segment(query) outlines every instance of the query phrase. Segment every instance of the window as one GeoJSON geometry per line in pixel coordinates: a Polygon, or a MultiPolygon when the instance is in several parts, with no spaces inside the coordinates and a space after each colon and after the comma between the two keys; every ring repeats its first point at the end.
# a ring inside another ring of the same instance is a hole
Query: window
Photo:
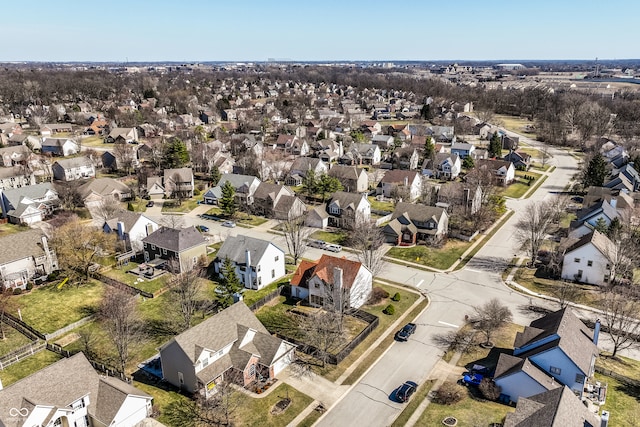
{"type": "Polygon", "coordinates": [[[271,273],[272,278],[275,278],[275,270],[272,270],[271,273]]]}
{"type": "Polygon", "coordinates": [[[551,374],[560,375],[561,373],[561,369],[557,367],[551,366],[550,367],[550,372],[551,374]]]}
{"type": "Polygon", "coordinates": [[[275,260],[274,258],[275,262],[279,261],[279,256],[275,256],[275,260]]]}
{"type": "Polygon", "coordinates": [[[162,251],[163,255],[166,255],[167,253],[167,252],[166,248],[163,248],[162,251]]]}
{"type": "Polygon", "coordinates": [[[604,283],[608,283],[609,279],[609,275],[605,275],[603,279],[604,283]]]}
{"type": "Polygon", "coordinates": [[[610,270],[611,267],[610,264],[607,263],[606,265],[606,269],[609,270],[610,270]]]}
{"type": "Polygon", "coordinates": [[[585,380],[585,376],[581,374],[577,373],[579,374],[576,374],[575,381],[577,383],[583,384],[585,380]]]}
{"type": "Polygon", "coordinates": [[[261,267],[259,264],[257,267],[257,272],[260,272],[261,271],[261,267]]]}
{"type": "Polygon", "coordinates": [[[576,263],[580,263],[580,258],[574,258],[574,262],[576,263]]]}
{"type": "Polygon", "coordinates": [[[155,251],[156,250],[156,246],[155,245],[151,245],[151,249],[155,251]]]}
{"type": "Polygon", "coordinates": [[[249,376],[253,377],[254,376],[256,375],[256,368],[255,364],[252,364],[249,369],[249,376]]]}
{"type": "Polygon", "coordinates": [[[207,366],[208,366],[209,362],[209,359],[207,358],[203,360],[202,363],[203,368],[207,366]]]}
{"type": "Polygon", "coordinates": [[[583,270],[578,270],[578,273],[575,275],[579,278],[581,278],[583,274],[583,270]]]}
{"type": "Polygon", "coordinates": [[[593,262],[592,260],[588,260],[587,265],[589,267],[593,266],[593,262]]]}

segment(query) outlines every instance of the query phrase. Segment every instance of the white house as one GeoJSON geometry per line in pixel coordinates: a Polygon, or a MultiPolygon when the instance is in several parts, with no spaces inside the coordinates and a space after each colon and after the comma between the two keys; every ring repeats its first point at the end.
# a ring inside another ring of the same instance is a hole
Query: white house
{"type": "Polygon", "coordinates": [[[327,305],[339,308],[359,308],[367,301],[372,290],[372,273],[359,262],[340,257],[335,257],[323,254],[319,260],[315,261],[302,260],[291,281],[291,295],[296,298],[308,300],[310,305],[320,307],[327,305]]]}
{"type": "Polygon", "coordinates": [[[225,380],[234,382],[242,386],[246,386],[261,378],[266,380],[274,378],[295,359],[295,346],[270,334],[249,308],[241,301],[231,306],[176,336],[160,348],[160,354],[163,379],[173,385],[185,391],[193,393],[197,391],[202,391],[207,398],[217,393],[216,385],[225,380]]]}
{"type": "Polygon", "coordinates": [[[238,203],[242,205],[251,205],[253,202],[253,195],[261,182],[257,177],[253,176],[237,174],[222,174],[221,178],[216,187],[210,189],[203,194],[203,199],[206,204],[210,204],[217,205],[219,200],[222,198],[222,188],[226,182],[230,182],[235,189],[236,193],[235,196],[238,203]]]}
{"type": "Polygon", "coordinates": [[[57,160],[52,166],[53,175],[55,179],[63,181],[70,181],[82,179],[86,179],[95,177],[95,168],[92,161],[87,157],[81,156],[83,157],[79,157],[57,160]]]}
{"type": "Polygon", "coordinates": [[[617,248],[606,235],[596,230],[594,230],[583,236],[566,249],[563,259],[563,263],[561,277],[568,280],[574,280],[584,283],[596,285],[604,285],[609,282],[613,272],[611,270],[611,260],[617,259],[617,248]]]}
{"type": "Polygon", "coordinates": [[[390,170],[385,172],[384,176],[379,183],[375,193],[381,194],[387,197],[394,197],[396,191],[405,192],[409,199],[408,201],[414,201],[419,197],[422,191],[422,181],[421,176],[417,171],[401,170],[390,170]]]}
{"type": "Polygon", "coordinates": [[[152,414],[152,396],[118,379],[98,374],[93,368],[82,351],[68,358],[64,358],[9,386],[0,390],[0,425],[9,427],[36,426],[56,427],[61,426],[87,427],[98,426],[123,427],[134,427],[152,414]]]}
{"type": "Polygon", "coordinates": [[[28,169],[20,166],[13,166],[15,167],[0,168],[0,190],[14,189],[36,184],[36,178],[34,173],[28,169]]]}
{"type": "Polygon", "coordinates": [[[20,188],[0,191],[0,200],[3,218],[7,218],[12,223],[29,225],[41,221],[51,214],[59,205],[58,193],[56,192],[51,183],[41,183],[20,188]]]}
{"type": "Polygon", "coordinates": [[[497,181],[501,185],[508,185],[514,181],[515,177],[515,167],[510,161],[489,159],[477,159],[474,166],[479,169],[486,169],[492,172],[497,181]]]}
{"type": "Polygon", "coordinates": [[[45,276],[58,269],[58,261],[54,250],[49,247],[47,237],[38,229],[30,230],[0,237],[0,290],[3,284],[5,288],[15,288],[26,289],[27,283],[35,278],[45,276]]]}
{"type": "Polygon", "coordinates": [[[601,200],[583,209],[579,210],[576,214],[577,218],[570,223],[570,237],[580,238],[590,233],[594,228],[600,224],[608,227],[614,219],[619,217],[620,215],[617,209],[617,198],[612,198],[608,200],[601,200]]]}
{"type": "Polygon", "coordinates": [[[222,277],[225,258],[229,258],[235,266],[237,275],[247,289],[260,289],[286,275],[285,264],[285,252],[274,244],[268,241],[243,235],[237,236],[228,236],[219,250],[214,261],[214,271],[222,277]]]}
{"type": "Polygon", "coordinates": [[[140,252],[144,249],[142,240],[160,228],[158,223],[142,214],[129,211],[123,209],[114,214],[113,216],[105,221],[102,226],[104,232],[109,233],[113,232],[117,233],[118,239],[126,243],[126,250],[132,250],[136,252],[140,252]]]}
{"type": "Polygon", "coordinates": [[[306,224],[312,227],[323,228],[330,226],[347,229],[353,229],[361,224],[369,221],[371,216],[371,205],[365,194],[358,194],[339,191],[334,193],[326,204],[319,205],[307,214],[306,224]]]}
{"type": "Polygon", "coordinates": [[[76,154],[80,151],[80,147],[73,139],[65,138],[43,138],[41,145],[41,151],[43,154],[50,153],[53,155],[66,157],[71,155],[76,154]]]}

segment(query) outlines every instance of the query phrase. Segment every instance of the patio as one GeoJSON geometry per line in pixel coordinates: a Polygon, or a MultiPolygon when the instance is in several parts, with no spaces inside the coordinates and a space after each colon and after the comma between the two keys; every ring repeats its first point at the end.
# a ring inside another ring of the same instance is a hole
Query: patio
{"type": "Polygon", "coordinates": [[[146,279],[151,280],[155,279],[167,273],[165,266],[168,261],[158,258],[151,261],[139,264],[138,266],[128,271],[128,272],[138,276],[146,279]]]}

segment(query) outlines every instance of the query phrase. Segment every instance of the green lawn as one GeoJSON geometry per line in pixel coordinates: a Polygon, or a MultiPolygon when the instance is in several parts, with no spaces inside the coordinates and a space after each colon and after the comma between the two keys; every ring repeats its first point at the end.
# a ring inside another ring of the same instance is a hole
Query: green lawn
{"type": "Polygon", "coordinates": [[[442,423],[443,419],[449,416],[454,416],[458,421],[458,426],[488,426],[492,423],[501,423],[508,412],[514,412],[515,408],[495,402],[476,400],[470,396],[457,403],[452,405],[443,405],[431,402],[418,421],[416,425],[420,426],[435,427],[442,427],[442,423]]]}
{"type": "Polygon", "coordinates": [[[128,202],[123,202],[123,209],[127,209],[130,202],[133,207],[134,211],[134,212],[138,212],[142,213],[146,212],[146,204],[148,201],[144,199],[136,198],[138,199],[128,202]]]}
{"type": "Polygon", "coordinates": [[[218,207],[211,207],[205,214],[217,216],[221,216],[223,215],[222,210],[218,207]]]}
{"type": "Polygon", "coordinates": [[[394,204],[392,201],[388,201],[382,202],[378,201],[375,196],[369,196],[368,199],[371,205],[371,209],[374,210],[378,210],[382,211],[393,212],[395,208],[394,204]]]}
{"type": "Polygon", "coordinates": [[[537,139],[535,133],[525,132],[525,127],[528,125],[533,125],[534,123],[525,118],[513,116],[497,114],[494,117],[493,123],[497,124],[500,123],[506,129],[510,131],[518,133],[523,134],[533,139],[537,139]]]}
{"type": "Polygon", "coordinates": [[[236,218],[236,222],[240,225],[258,226],[267,222],[269,220],[265,218],[253,215],[249,215],[244,213],[238,213],[236,218]]]}
{"type": "Polygon", "coordinates": [[[610,416],[609,425],[619,427],[632,427],[640,425],[640,389],[620,382],[612,378],[596,373],[595,380],[608,384],[606,402],[600,409],[610,411],[610,416]]]}
{"type": "Polygon", "coordinates": [[[537,180],[531,181],[532,185],[528,185],[529,180],[526,180],[520,176],[516,175],[515,180],[508,186],[503,188],[500,194],[505,197],[513,198],[517,199],[521,197],[535,184],[537,180]]]}
{"type": "Polygon", "coordinates": [[[198,200],[194,198],[185,200],[180,204],[174,200],[165,200],[162,207],[162,213],[187,213],[194,209],[194,208],[198,206],[198,200]]]}
{"type": "Polygon", "coordinates": [[[30,228],[26,226],[19,225],[7,223],[3,224],[0,224],[0,237],[4,236],[18,233],[29,230],[30,228]]]}
{"type": "MultiPolygon", "coordinates": [[[[480,346],[480,343],[484,342],[485,338],[484,334],[477,332],[474,337],[474,342],[461,356],[457,363],[457,366],[465,367],[469,367],[474,364],[480,364],[491,369],[495,368],[500,353],[506,352],[512,354],[513,345],[517,332],[522,332],[525,328],[521,325],[510,323],[497,331],[491,339],[495,346],[491,349],[487,349],[480,346]]],[[[451,354],[447,352],[447,359],[451,354]]],[[[461,317],[464,315],[461,312],[461,317]]]]}
{"type": "Polygon", "coordinates": [[[61,359],[61,356],[56,353],[45,350],[43,350],[12,365],[3,370],[0,370],[0,379],[4,387],[5,387],[42,369],[61,359]]]}
{"type": "Polygon", "coordinates": [[[535,276],[536,270],[527,268],[523,266],[516,271],[514,277],[514,281],[520,285],[530,290],[544,295],[553,296],[559,294],[562,286],[568,286],[577,290],[578,292],[574,298],[568,298],[576,303],[595,306],[598,298],[598,294],[592,286],[577,284],[544,278],[535,276]]]}
{"type": "Polygon", "coordinates": [[[163,383],[149,384],[146,379],[142,381],[136,381],[136,375],[134,375],[134,380],[133,385],[143,391],[153,396],[153,407],[158,410],[160,414],[157,419],[162,423],[170,427],[171,425],[166,417],[165,410],[173,401],[186,402],[190,399],[188,397],[177,392],[171,385],[163,383]]]}
{"type": "Polygon", "coordinates": [[[289,283],[292,276],[288,275],[275,282],[270,284],[262,289],[258,290],[245,290],[243,293],[243,300],[247,306],[250,306],[259,300],[277,289],[277,287],[285,284],[289,283]]]}
{"type": "Polygon", "coordinates": [[[17,315],[17,307],[21,310],[22,319],[28,324],[43,333],[51,333],[69,324],[95,313],[100,303],[104,290],[104,285],[97,281],[92,280],[78,287],[73,284],[68,283],[59,290],[56,285],[46,285],[34,288],[31,292],[15,297],[16,307],[13,314],[17,315]]]}
{"type": "Polygon", "coordinates": [[[455,261],[459,259],[462,255],[472,244],[472,242],[466,242],[455,239],[449,239],[442,248],[437,248],[421,245],[410,247],[394,247],[389,250],[385,256],[419,264],[429,267],[443,270],[449,268],[455,261]]]}
{"type": "Polygon", "coordinates": [[[310,238],[313,239],[322,240],[326,242],[331,243],[343,245],[345,244],[348,236],[346,232],[334,232],[324,231],[318,230],[311,234],[310,238]]]}
{"type": "Polygon", "coordinates": [[[168,281],[172,278],[171,274],[167,273],[155,279],[151,280],[143,279],[139,281],[140,277],[131,273],[127,272],[135,268],[140,264],[134,262],[130,262],[121,268],[115,267],[101,273],[106,276],[127,284],[136,288],[150,293],[154,293],[165,287],[168,281]]]}
{"type": "Polygon", "coordinates": [[[274,427],[282,427],[286,426],[314,400],[307,395],[284,383],[281,383],[265,397],[261,398],[253,398],[242,393],[235,393],[238,400],[236,411],[232,414],[237,426],[274,427]],[[292,401],[285,411],[277,415],[271,414],[271,410],[275,404],[287,397],[292,401]]]}
{"type": "Polygon", "coordinates": [[[1,326],[4,332],[5,337],[4,341],[0,339],[0,357],[10,352],[31,342],[31,340],[13,328],[2,322],[1,326]]]}

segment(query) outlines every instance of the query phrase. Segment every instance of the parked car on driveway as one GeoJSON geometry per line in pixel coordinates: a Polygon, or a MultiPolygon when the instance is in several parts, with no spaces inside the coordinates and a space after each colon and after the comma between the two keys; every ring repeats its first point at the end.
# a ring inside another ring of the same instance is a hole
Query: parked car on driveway
{"type": "Polygon", "coordinates": [[[400,402],[407,402],[410,398],[412,394],[416,391],[418,386],[416,382],[411,381],[407,381],[397,389],[395,393],[395,398],[400,402]]]}
{"type": "Polygon", "coordinates": [[[226,221],[222,223],[222,227],[223,226],[227,227],[232,228],[236,227],[236,223],[233,221],[226,221]]]}
{"type": "Polygon", "coordinates": [[[209,232],[209,228],[207,226],[201,225],[197,225],[196,228],[199,231],[203,233],[209,232]]]}
{"type": "Polygon", "coordinates": [[[407,341],[410,335],[411,335],[415,332],[416,328],[416,324],[412,323],[407,323],[402,329],[397,332],[396,336],[399,341],[407,341]]]}

